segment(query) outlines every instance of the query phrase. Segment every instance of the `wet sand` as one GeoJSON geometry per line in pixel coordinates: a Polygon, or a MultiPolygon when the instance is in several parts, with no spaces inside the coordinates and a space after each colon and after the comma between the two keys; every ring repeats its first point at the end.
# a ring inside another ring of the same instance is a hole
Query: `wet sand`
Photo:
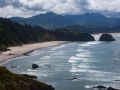
{"type": "Polygon", "coordinates": [[[0,63],[4,62],[11,59],[21,56],[32,51],[42,48],[53,46],[58,45],[63,43],[67,43],[64,41],[52,41],[48,42],[38,43],[32,44],[28,44],[20,46],[11,47],[7,48],[11,50],[9,51],[7,51],[0,54],[0,63]]]}

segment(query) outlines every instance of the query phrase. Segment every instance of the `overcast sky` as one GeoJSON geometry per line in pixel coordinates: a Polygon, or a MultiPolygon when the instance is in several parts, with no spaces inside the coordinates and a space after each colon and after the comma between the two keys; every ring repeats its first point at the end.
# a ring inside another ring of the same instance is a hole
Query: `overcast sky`
{"type": "Polygon", "coordinates": [[[65,15],[74,14],[82,14],[92,12],[100,13],[107,16],[112,17],[120,17],[120,0],[0,0],[0,17],[28,17],[39,14],[49,12],[53,12],[57,14],[65,15]]]}

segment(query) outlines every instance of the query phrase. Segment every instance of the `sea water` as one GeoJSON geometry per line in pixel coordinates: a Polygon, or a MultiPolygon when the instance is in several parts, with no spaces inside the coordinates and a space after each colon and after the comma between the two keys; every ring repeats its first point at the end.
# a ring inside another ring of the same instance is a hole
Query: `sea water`
{"type": "Polygon", "coordinates": [[[29,56],[22,56],[14,59],[1,65],[5,66],[11,71],[15,73],[21,74],[23,73],[33,75],[35,75],[39,78],[36,80],[52,85],[55,89],[56,90],[93,90],[92,86],[93,87],[98,85],[102,85],[108,87],[112,87],[120,89],[120,41],[120,35],[118,34],[113,34],[113,37],[118,41],[110,42],[102,42],[98,41],[99,36],[95,35],[96,41],[90,42],[71,42],[66,44],[62,44],[58,46],[50,47],[45,48],[33,51],[34,52],[29,53],[29,56]],[[32,69],[32,65],[33,63],[38,64],[40,68],[36,69],[32,69]],[[11,68],[11,66],[17,66],[17,68],[11,68]]]}

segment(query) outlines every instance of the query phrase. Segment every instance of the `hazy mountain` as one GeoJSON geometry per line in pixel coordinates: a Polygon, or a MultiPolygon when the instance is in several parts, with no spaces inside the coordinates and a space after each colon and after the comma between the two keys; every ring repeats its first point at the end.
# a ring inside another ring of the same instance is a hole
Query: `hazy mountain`
{"type": "Polygon", "coordinates": [[[22,24],[27,23],[33,25],[33,26],[38,25],[42,26],[43,27],[48,29],[61,27],[74,24],[75,22],[72,20],[65,17],[61,15],[58,15],[54,13],[50,12],[51,13],[41,14],[28,18],[22,18],[16,17],[12,17],[11,20],[16,21],[20,23],[24,23],[22,24]]]}
{"type": "Polygon", "coordinates": [[[108,18],[103,15],[96,13],[86,13],[82,15],[68,15],[64,17],[66,17],[75,21],[75,22],[82,23],[87,23],[96,21],[100,21],[107,20],[107,19],[108,18]]]}
{"type": "Polygon", "coordinates": [[[108,18],[105,16],[98,13],[86,13],[82,15],[69,15],[65,16],[65,17],[73,20],[78,23],[84,25],[82,24],[87,24],[95,26],[106,26],[111,27],[116,26],[120,26],[120,24],[114,24],[120,20],[120,18],[108,18]]]}
{"type": "Polygon", "coordinates": [[[30,24],[33,26],[38,26],[38,25],[43,27],[47,29],[50,29],[64,27],[69,25],[78,24],[82,25],[86,24],[84,25],[88,24],[94,26],[105,26],[109,27],[120,26],[120,18],[107,18],[106,16],[96,13],[86,13],[82,15],[66,15],[64,16],[55,14],[55,13],[50,12],[50,13],[41,14],[28,18],[12,17],[11,20],[16,21],[23,24],[25,23],[30,24]]]}
{"type": "Polygon", "coordinates": [[[114,26],[120,26],[120,20],[116,22],[115,21],[114,26]]]}

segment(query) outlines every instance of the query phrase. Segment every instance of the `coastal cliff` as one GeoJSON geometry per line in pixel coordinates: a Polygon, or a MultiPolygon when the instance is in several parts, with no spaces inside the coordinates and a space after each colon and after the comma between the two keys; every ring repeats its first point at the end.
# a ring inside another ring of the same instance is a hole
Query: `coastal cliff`
{"type": "Polygon", "coordinates": [[[6,67],[1,67],[0,65],[0,90],[54,90],[54,88],[50,85],[48,85],[44,83],[31,79],[28,78],[18,74],[15,74],[9,71],[9,69],[8,71],[6,67]]]}

